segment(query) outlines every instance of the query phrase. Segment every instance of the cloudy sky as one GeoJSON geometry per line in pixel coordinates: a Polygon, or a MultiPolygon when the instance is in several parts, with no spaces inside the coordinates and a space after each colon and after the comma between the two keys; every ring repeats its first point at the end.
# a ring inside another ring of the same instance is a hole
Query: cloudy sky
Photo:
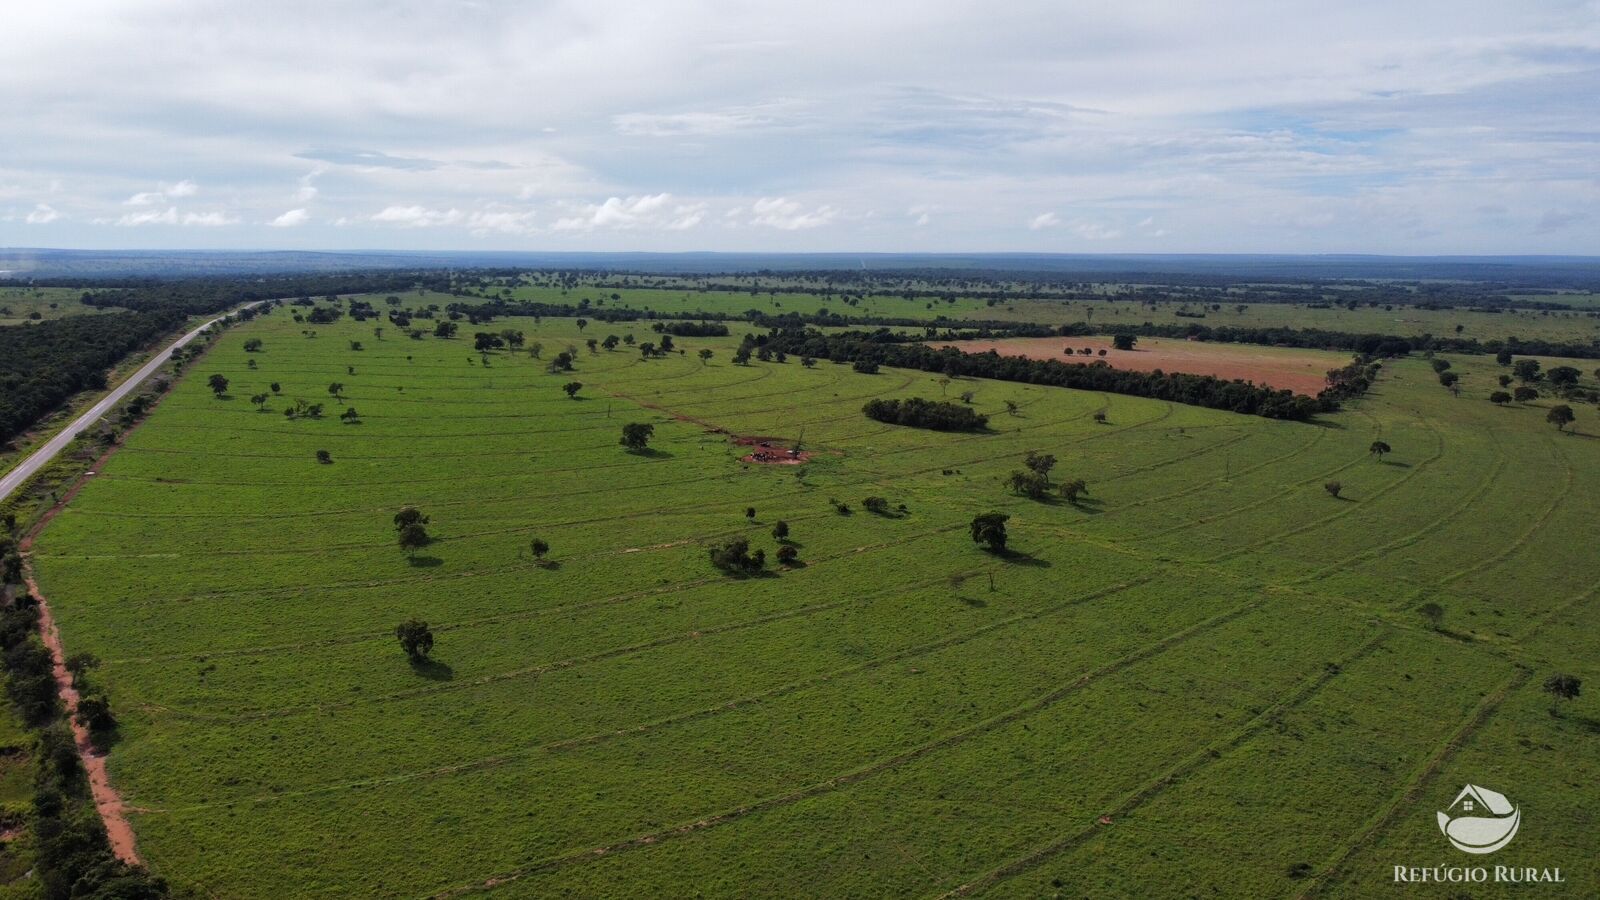
{"type": "Polygon", "coordinates": [[[1403,0],[1151,2],[903,0],[778,2],[553,0],[56,0],[6,4],[0,100],[0,246],[202,248],[1184,252],[1600,253],[1600,0],[1403,0]]]}

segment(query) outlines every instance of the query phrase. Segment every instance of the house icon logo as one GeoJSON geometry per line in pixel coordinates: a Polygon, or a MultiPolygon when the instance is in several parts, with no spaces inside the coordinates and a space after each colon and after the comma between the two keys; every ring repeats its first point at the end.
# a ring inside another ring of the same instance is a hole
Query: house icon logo
{"type": "Polygon", "coordinates": [[[1442,832],[1456,849],[1473,854],[1487,854],[1501,849],[1512,840],[1520,827],[1520,809],[1514,806],[1504,795],[1480,786],[1468,784],[1460,792],[1447,810],[1437,812],[1437,820],[1442,832]]]}

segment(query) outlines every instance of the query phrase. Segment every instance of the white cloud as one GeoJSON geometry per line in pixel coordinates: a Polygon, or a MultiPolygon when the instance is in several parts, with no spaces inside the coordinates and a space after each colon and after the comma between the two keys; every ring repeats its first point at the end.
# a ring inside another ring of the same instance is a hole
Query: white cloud
{"type": "Polygon", "coordinates": [[[272,227],[281,228],[295,227],[303,224],[309,220],[308,211],[304,208],[297,208],[285,212],[271,220],[268,224],[272,227]]]}
{"type": "Polygon", "coordinates": [[[216,13],[214,0],[8,4],[9,41],[0,101],[12,133],[29,135],[0,153],[0,193],[12,219],[0,225],[0,245],[27,242],[26,213],[41,199],[64,211],[50,237],[67,245],[102,246],[133,239],[114,225],[182,224],[198,198],[219,198],[239,228],[139,233],[148,246],[267,246],[303,237],[271,226],[285,210],[314,208],[318,225],[345,220],[344,245],[426,249],[471,231],[485,248],[527,249],[529,235],[593,249],[1059,249],[1061,238],[1095,242],[1096,249],[1592,253],[1600,240],[1600,202],[1591,98],[1600,94],[1600,23],[1593,0],[1466,4],[1453,0],[1359,0],[1297,7],[1289,17],[1265,0],[1225,0],[1197,6],[1146,0],[1099,6],[1031,0],[985,5],[943,0],[912,4],[708,4],[706,0],[552,0],[536,4],[279,0],[243,24],[216,13]]]}
{"type": "Polygon", "coordinates": [[[492,233],[509,234],[528,234],[534,231],[533,221],[536,213],[530,210],[496,209],[472,212],[467,221],[468,228],[476,235],[483,235],[492,233]]]}
{"type": "Polygon", "coordinates": [[[25,218],[26,223],[31,225],[38,224],[48,224],[61,218],[60,213],[49,205],[40,202],[25,218]]]}
{"type": "Polygon", "coordinates": [[[753,202],[751,224],[786,230],[805,230],[830,224],[839,214],[839,210],[827,205],[820,206],[810,211],[805,211],[801,203],[783,197],[767,198],[763,197],[753,202]]]}
{"type": "Polygon", "coordinates": [[[152,210],[144,212],[125,214],[115,221],[117,225],[128,227],[157,224],[164,225],[176,225],[179,221],[178,210],[174,207],[169,207],[164,210],[152,210]]]}
{"type": "Polygon", "coordinates": [[[624,230],[639,229],[661,229],[681,231],[693,228],[704,219],[707,209],[706,203],[677,203],[669,193],[624,197],[611,197],[599,204],[579,204],[574,207],[572,213],[556,220],[552,228],[556,231],[569,231],[585,232],[606,229],[624,230]]]}
{"type": "Polygon", "coordinates": [[[1057,214],[1053,212],[1045,212],[1035,216],[1029,221],[1028,226],[1031,230],[1038,230],[1055,227],[1062,223],[1057,214]]]}
{"type": "Polygon", "coordinates": [[[1078,236],[1087,240],[1111,240],[1121,237],[1123,233],[1121,230],[1097,223],[1081,222],[1071,226],[1071,231],[1078,236]]]}
{"type": "Polygon", "coordinates": [[[418,205],[391,205],[370,217],[373,222],[409,227],[428,227],[455,224],[461,221],[462,213],[456,209],[440,210],[432,209],[418,205]]]}
{"type": "Polygon", "coordinates": [[[218,211],[200,213],[190,212],[182,217],[182,224],[186,226],[207,227],[218,227],[236,224],[240,221],[238,218],[218,211]]]}

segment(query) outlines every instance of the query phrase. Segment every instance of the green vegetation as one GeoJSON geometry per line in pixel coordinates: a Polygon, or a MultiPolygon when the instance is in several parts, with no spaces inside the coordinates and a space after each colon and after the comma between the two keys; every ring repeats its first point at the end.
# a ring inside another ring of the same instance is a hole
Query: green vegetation
{"type": "Polygon", "coordinates": [[[1560,432],[1547,421],[1554,398],[1490,404],[1500,367],[1491,356],[1450,356],[1461,398],[1441,389],[1427,359],[1385,360],[1375,389],[1311,423],[1246,416],[1164,400],[896,368],[734,359],[743,334],[678,337],[667,355],[579,350],[594,332],[657,338],[645,325],[532,317],[463,324],[451,338],[420,317],[374,341],[371,321],[296,322],[290,305],[228,332],[37,541],[34,560],[70,651],[91,653],[119,735],[108,759],[153,872],[180,887],[226,897],[427,895],[501,879],[506,896],[818,894],[1134,895],[1181,882],[1195,895],[1370,895],[1388,887],[1390,864],[1431,864],[1446,852],[1433,817],[1464,784],[1484,778],[1530,809],[1517,864],[1561,866],[1581,893],[1600,889],[1584,862],[1600,837],[1584,787],[1600,778],[1593,696],[1546,694],[1547,677],[1600,678],[1600,557],[1578,550],[1600,512],[1600,445],[1589,406],[1560,432]],[[944,390],[994,427],[982,434],[898,427],[863,416],[863,404],[935,396],[944,390]],[[737,436],[801,440],[811,458],[799,466],[743,463],[737,436]],[[522,331],[529,349],[474,348],[474,332],[522,331]],[[1019,470],[1055,488],[1035,498],[1006,484],[1019,470]],[[331,414],[267,415],[295,408],[318,396],[331,414]],[[331,413],[359,405],[359,428],[331,413]],[[561,390],[579,378],[582,403],[561,390]]]}

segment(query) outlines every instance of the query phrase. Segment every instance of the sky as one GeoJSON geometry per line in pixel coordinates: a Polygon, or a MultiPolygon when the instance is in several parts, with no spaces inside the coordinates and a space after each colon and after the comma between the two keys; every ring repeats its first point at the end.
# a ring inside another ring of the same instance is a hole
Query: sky
{"type": "Polygon", "coordinates": [[[0,102],[0,246],[102,248],[853,251],[1520,253],[1600,254],[1600,0],[1338,0],[1211,0],[1207,3],[918,0],[771,2],[557,0],[56,0],[6,4],[0,102]]]}

